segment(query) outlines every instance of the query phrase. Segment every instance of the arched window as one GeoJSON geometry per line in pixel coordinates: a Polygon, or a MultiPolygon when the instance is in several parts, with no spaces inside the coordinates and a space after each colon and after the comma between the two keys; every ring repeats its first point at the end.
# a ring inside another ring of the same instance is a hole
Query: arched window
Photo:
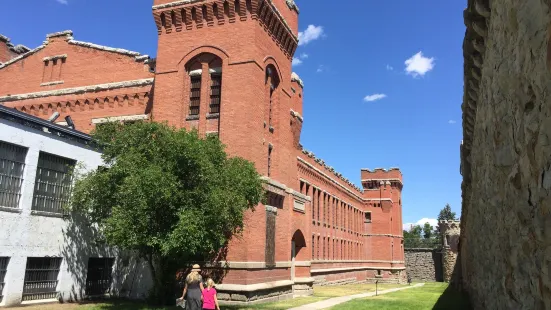
{"type": "Polygon", "coordinates": [[[272,120],[274,104],[275,94],[280,82],[279,79],[276,68],[272,65],[267,65],[266,71],[265,82],[268,94],[267,93],[268,99],[268,124],[271,132],[273,129],[272,124],[272,120]]]}
{"type": "Polygon", "coordinates": [[[190,60],[186,65],[186,69],[189,76],[189,111],[188,116],[198,118],[201,113],[218,114],[220,109],[222,90],[222,60],[215,55],[208,53],[202,53],[190,60]],[[206,107],[208,103],[208,112],[201,110],[201,106],[206,107]],[[210,94],[208,98],[202,98],[201,95],[206,93],[210,94]]]}

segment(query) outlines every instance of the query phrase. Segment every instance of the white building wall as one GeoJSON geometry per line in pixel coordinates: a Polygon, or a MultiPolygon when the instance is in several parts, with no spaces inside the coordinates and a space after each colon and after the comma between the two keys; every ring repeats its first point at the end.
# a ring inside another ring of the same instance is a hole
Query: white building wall
{"type": "Polygon", "coordinates": [[[27,257],[40,257],[51,256],[63,258],[58,278],[59,299],[67,300],[81,299],[84,295],[88,257],[116,257],[113,269],[113,292],[127,297],[144,298],[151,284],[148,272],[143,261],[136,264],[136,260],[128,255],[124,255],[95,242],[93,228],[83,223],[82,219],[74,215],[64,218],[53,215],[47,216],[32,211],[31,209],[38,159],[40,151],[76,160],[84,170],[96,168],[102,164],[101,155],[90,147],[18,124],[0,118],[0,140],[28,148],[25,164],[24,177],[19,209],[0,208],[0,257],[10,257],[3,293],[4,297],[0,306],[11,306],[21,304],[27,257]]]}

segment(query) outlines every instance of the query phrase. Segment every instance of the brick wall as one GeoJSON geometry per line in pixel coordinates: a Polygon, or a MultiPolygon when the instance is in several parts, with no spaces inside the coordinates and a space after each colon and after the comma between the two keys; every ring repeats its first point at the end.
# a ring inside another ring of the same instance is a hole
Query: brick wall
{"type": "MultiPolygon", "coordinates": [[[[392,280],[400,277],[389,272],[405,268],[401,239],[401,173],[397,170],[362,171],[362,185],[366,189],[363,178],[378,178],[386,182],[380,190],[369,191],[358,188],[333,169],[303,150],[299,143],[303,124],[302,107],[304,92],[302,81],[292,73],[292,57],[297,46],[298,12],[286,0],[268,1],[204,1],[200,3],[163,0],[154,0],[153,15],[158,32],[158,56],[152,73],[152,61],[134,52],[75,43],[71,31],[48,36],[47,44],[27,54],[22,60],[0,69],[0,79],[7,82],[0,86],[0,102],[46,119],[55,111],[72,117],[78,129],[88,132],[93,129],[97,118],[143,114],[153,121],[165,121],[178,128],[197,129],[201,135],[217,133],[230,155],[243,157],[253,162],[259,173],[271,180],[270,188],[283,198],[282,206],[277,206],[275,234],[275,268],[251,267],[230,268],[223,282],[244,285],[292,279],[288,263],[291,258],[291,242],[295,241],[296,259],[301,265],[295,269],[295,276],[308,279],[313,268],[321,271],[328,282],[355,277],[359,281],[377,278],[392,280]],[[212,70],[222,75],[220,111],[217,115],[210,114],[212,70]],[[201,76],[197,114],[190,114],[191,78],[195,73],[201,76]],[[314,206],[319,200],[311,201],[314,185],[323,196],[320,214],[314,206]],[[142,82],[116,87],[98,87],[90,85],[112,85],[126,81],[142,82]],[[303,209],[295,209],[296,199],[305,205],[303,209]]],[[[265,261],[266,233],[266,215],[274,206],[259,206],[245,215],[245,233],[230,240],[226,261],[240,263],[265,261]]]]}

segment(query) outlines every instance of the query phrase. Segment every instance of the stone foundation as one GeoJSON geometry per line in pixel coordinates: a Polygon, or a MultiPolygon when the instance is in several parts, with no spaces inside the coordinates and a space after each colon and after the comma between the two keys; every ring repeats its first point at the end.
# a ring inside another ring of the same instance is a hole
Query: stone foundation
{"type": "Polygon", "coordinates": [[[270,302],[285,300],[293,298],[293,285],[271,289],[262,290],[254,291],[227,291],[219,290],[217,297],[221,305],[235,305],[250,304],[270,302]]]}

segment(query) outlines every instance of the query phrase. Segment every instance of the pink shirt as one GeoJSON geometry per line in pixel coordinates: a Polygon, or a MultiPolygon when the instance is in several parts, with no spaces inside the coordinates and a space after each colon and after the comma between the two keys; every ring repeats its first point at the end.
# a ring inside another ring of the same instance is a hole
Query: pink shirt
{"type": "Polygon", "coordinates": [[[217,293],[215,288],[209,288],[211,289],[206,288],[202,291],[203,301],[203,309],[216,309],[215,304],[215,300],[214,298],[216,294],[217,293]]]}

